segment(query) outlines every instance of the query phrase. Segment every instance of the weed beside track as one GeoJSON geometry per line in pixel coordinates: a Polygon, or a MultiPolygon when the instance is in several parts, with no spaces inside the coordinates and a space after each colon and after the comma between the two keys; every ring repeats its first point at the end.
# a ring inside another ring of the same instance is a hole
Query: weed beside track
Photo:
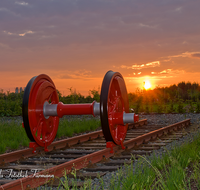
{"type": "Polygon", "coordinates": [[[157,189],[174,190],[181,189],[187,190],[200,189],[200,132],[194,137],[193,141],[188,141],[180,146],[178,144],[170,150],[166,149],[164,153],[160,156],[155,154],[149,159],[142,157],[133,165],[134,160],[130,166],[125,166],[124,170],[121,169],[117,174],[113,176],[111,180],[110,189],[132,189],[137,190],[146,189],[144,190],[157,189]]]}
{"type": "Polygon", "coordinates": [[[21,146],[25,147],[28,146],[29,142],[30,142],[21,123],[12,118],[8,119],[10,120],[1,121],[0,126],[0,153],[3,153],[8,152],[11,150],[15,150],[19,148],[21,146]]]}
{"type": "MultiPolygon", "coordinates": [[[[30,141],[26,134],[25,130],[22,126],[22,119],[17,117],[12,117],[14,118],[9,118],[1,119],[0,126],[0,132],[1,130],[0,137],[0,154],[23,148],[28,147],[30,141]]],[[[93,131],[100,127],[100,120],[95,118],[90,118],[86,117],[77,118],[75,117],[70,119],[66,118],[60,119],[59,125],[56,137],[57,139],[66,137],[70,137],[76,134],[91,131],[93,131]]]]}

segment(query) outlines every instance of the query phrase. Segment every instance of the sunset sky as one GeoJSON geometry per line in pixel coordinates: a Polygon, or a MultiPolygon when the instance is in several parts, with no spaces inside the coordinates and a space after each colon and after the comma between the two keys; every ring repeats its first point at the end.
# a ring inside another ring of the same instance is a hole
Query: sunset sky
{"type": "Polygon", "coordinates": [[[83,95],[88,95],[88,91],[100,87],[105,74],[108,70],[119,71],[123,76],[126,83],[128,92],[134,92],[137,87],[142,88],[145,80],[149,80],[151,84],[151,88],[158,86],[164,86],[184,81],[196,82],[200,83],[200,0],[31,0],[27,1],[13,0],[5,0],[0,2],[0,89],[14,91],[15,87],[25,87],[32,77],[43,73],[49,75],[52,79],[60,92],[65,95],[69,95],[69,88],[71,87],[83,95]]]}

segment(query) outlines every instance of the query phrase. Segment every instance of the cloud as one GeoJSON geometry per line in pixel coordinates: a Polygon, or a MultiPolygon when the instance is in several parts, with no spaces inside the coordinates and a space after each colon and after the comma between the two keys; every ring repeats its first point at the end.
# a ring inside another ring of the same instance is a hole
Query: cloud
{"type": "Polygon", "coordinates": [[[34,34],[35,32],[28,30],[30,31],[27,31],[21,34],[18,35],[20,36],[25,36],[27,34],[34,34]]]}
{"type": "Polygon", "coordinates": [[[174,10],[176,12],[181,12],[182,8],[183,7],[179,7],[174,10]]]}
{"type": "Polygon", "coordinates": [[[63,73],[64,72],[59,72],[58,77],[58,78],[65,79],[85,79],[83,80],[87,79],[90,79],[91,77],[91,73],[92,73],[91,71],[83,70],[78,70],[76,71],[66,71],[63,73]]]}
{"type": "Polygon", "coordinates": [[[185,57],[192,58],[200,58],[200,52],[185,52],[177,55],[169,56],[167,57],[169,58],[173,58],[176,57],[174,58],[180,57],[187,58],[185,57]]]}
{"type": "Polygon", "coordinates": [[[3,31],[5,34],[10,35],[17,35],[15,34],[10,32],[4,31],[3,31]]]}
{"type": "Polygon", "coordinates": [[[197,58],[200,59],[200,53],[195,53],[191,54],[192,59],[193,58],[197,58]]]}
{"type": "Polygon", "coordinates": [[[30,30],[26,31],[27,32],[16,34],[18,33],[12,33],[7,31],[3,31],[4,33],[8,35],[21,36],[22,37],[26,35],[27,34],[32,34],[36,33],[30,30]]]}
{"type": "Polygon", "coordinates": [[[0,44],[0,48],[7,49],[9,49],[9,46],[7,44],[1,43],[0,44]]]}
{"type": "Polygon", "coordinates": [[[173,74],[171,75],[179,74],[183,74],[186,72],[183,70],[170,69],[167,69],[163,70],[159,72],[151,72],[152,75],[158,75],[163,74],[161,75],[166,74],[173,74]]]}
{"type": "Polygon", "coordinates": [[[167,74],[171,73],[172,69],[168,69],[161,71],[160,74],[167,74]]]}
{"type": "Polygon", "coordinates": [[[134,69],[139,70],[143,68],[144,68],[145,65],[143,64],[141,65],[131,65],[133,66],[130,68],[134,69]]]}
{"type": "Polygon", "coordinates": [[[23,6],[27,6],[29,4],[25,2],[15,2],[15,4],[22,5],[23,6]]]}
{"type": "Polygon", "coordinates": [[[157,27],[157,25],[151,25],[140,23],[139,22],[139,26],[142,27],[156,29],[157,27]]]}
{"type": "Polygon", "coordinates": [[[121,65],[121,68],[131,69],[132,67],[131,66],[121,65]]]}
{"type": "Polygon", "coordinates": [[[15,12],[15,11],[9,9],[2,6],[0,9],[0,16],[1,20],[5,21],[4,20],[4,19],[8,18],[7,22],[9,19],[9,22],[11,18],[14,19],[12,18],[18,19],[16,18],[20,18],[20,14],[15,12]]]}
{"type": "Polygon", "coordinates": [[[146,64],[146,66],[153,67],[161,66],[160,65],[160,61],[154,61],[156,62],[151,62],[146,64]]]}
{"type": "Polygon", "coordinates": [[[43,35],[38,38],[39,39],[47,39],[56,38],[58,36],[56,35],[43,35]]]}
{"type": "Polygon", "coordinates": [[[131,69],[136,70],[138,70],[146,68],[155,67],[159,67],[160,65],[160,61],[153,61],[155,62],[151,62],[144,64],[140,64],[142,65],[136,64],[131,66],[121,65],[121,68],[131,69]]]}

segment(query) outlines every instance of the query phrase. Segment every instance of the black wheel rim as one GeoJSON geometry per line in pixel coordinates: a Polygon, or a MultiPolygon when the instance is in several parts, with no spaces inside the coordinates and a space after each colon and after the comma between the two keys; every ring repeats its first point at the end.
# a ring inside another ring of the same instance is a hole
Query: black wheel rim
{"type": "Polygon", "coordinates": [[[37,76],[36,76],[32,78],[28,83],[25,89],[23,97],[22,112],[24,127],[27,135],[30,140],[30,141],[35,142],[35,140],[31,132],[29,122],[28,111],[28,107],[29,97],[32,86],[32,85],[34,81],[37,76]]]}
{"type": "MultiPolygon", "coordinates": [[[[123,79],[123,78],[120,73],[111,71],[108,71],[105,76],[103,80],[102,85],[100,99],[100,115],[102,130],[105,138],[107,142],[110,141],[116,144],[116,142],[114,141],[112,136],[111,133],[109,125],[108,116],[108,105],[107,105],[109,94],[110,84],[111,86],[112,80],[113,78],[118,75],[123,79]]],[[[129,111],[128,97],[126,87],[123,83],[120,87],[122,99],[123,99],[125,103],[126,101],[125,106],[125,110],[127,114],[129,111]]]]}

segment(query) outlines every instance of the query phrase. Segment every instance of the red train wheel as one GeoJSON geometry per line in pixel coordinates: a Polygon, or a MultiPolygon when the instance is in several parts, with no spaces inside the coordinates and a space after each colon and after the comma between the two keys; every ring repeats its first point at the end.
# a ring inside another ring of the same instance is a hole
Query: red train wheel
{"type": "Polygon", "coordinates": [[[44,147],[50,145],[51,143],[54,139],[56,135],[59,123],[59,118],[56,116],[52,116],[45,118],[43,114],[43,106],[46,101],[51,103],[52,104],[58,104],[59,101],[56,89],[54,84],[52,80],[46,75],[43,74],[36,77],[33,77],[29,82],[26,87],[23,98],[22,112],[24,125],[27,135],[31,141],[34,141],[39,145],[44,147]]]}
{"type": "Polygon", "coordinates": [[[124,80],[121,74],[117,72],[109,71],[108,71],[105,76],[102,84],[100,100],[100,114],[102,129],[106,141],[111,141],[118,145],[122,143],[124,140],[126,136],[127,130],[128,125],[123,125],[123,112],[129,113],[129,105],[127,92],[124,80]],[[119,118],[121,118],[121,124],[118,124],[115,120],[119,118]]]}

